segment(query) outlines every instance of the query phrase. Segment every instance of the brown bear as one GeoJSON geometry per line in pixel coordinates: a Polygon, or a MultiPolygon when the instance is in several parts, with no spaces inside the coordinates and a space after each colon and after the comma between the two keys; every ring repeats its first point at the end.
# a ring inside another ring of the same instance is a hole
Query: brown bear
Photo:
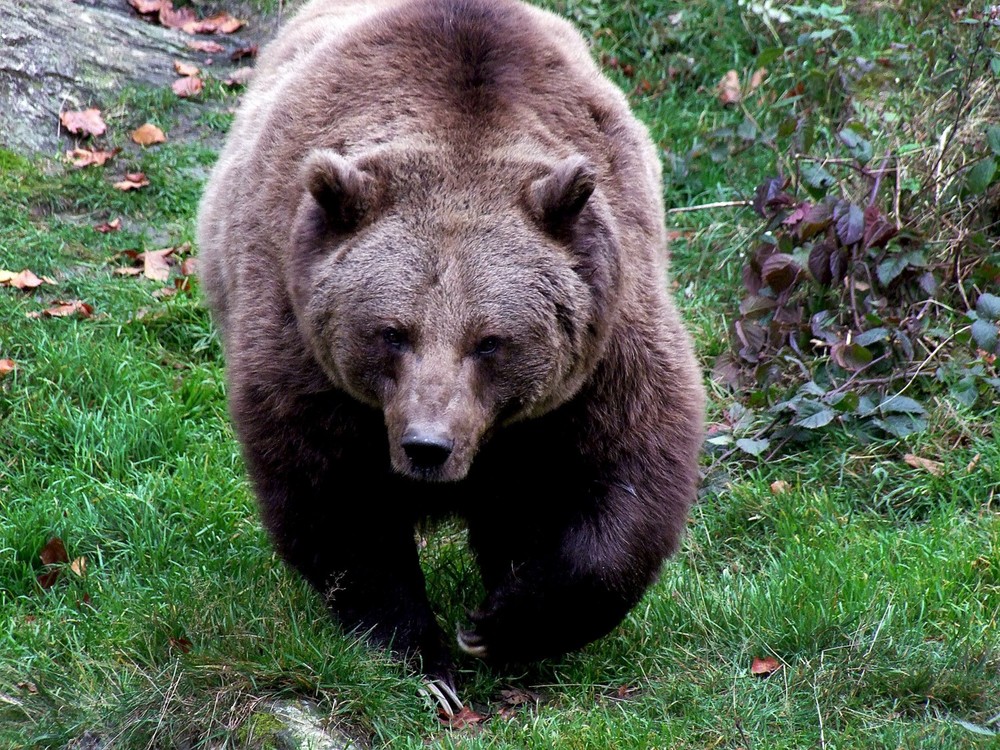
{"type": "Polygon", "coordinates": [[[457,639],[463,651],[500,663],[532,661],[578,648],[610,632],[639,600],[679,541],[696,488],[705,396],[691,343],[669,295],[658,153],[620,91],[598,71],[581,36],[564,19],[514,0],[312,0],[265,50],[203,198],[198,230],[204,288],[222,337],[227,362],[230,406],[265,525],[282,557],[322,593],[339,622],[400,653],[421,655],[424,673],[448,679],[451,651],[427,599],[413,528],[423,518],[451,515],[464,519],[487,595],[457,639]]]}

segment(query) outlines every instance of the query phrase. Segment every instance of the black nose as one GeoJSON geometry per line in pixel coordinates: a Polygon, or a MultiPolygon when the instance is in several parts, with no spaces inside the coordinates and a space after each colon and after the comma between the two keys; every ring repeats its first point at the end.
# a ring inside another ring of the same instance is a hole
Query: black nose
{"type": "Polygon", "coordinates": [[[404,451],[414,468],[421,469],[433,469],[442,466],[447,460],[451,454],[455,442],[451,439],[434,433],[414,430],[408,430],[403,436],[401,442],[404,451]]]}

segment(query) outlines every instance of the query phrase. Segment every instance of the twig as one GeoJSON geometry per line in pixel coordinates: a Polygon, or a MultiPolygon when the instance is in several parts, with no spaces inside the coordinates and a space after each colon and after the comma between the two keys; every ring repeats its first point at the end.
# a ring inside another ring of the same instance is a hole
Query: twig
{"type": "Polygon", "coordinates": [[[818,692],[815,681],[813,685],[814,689],[814,698],[819,722],[820,736],[820,746],[821,750],[825,750],[826,747],[824,725],[821,708],[820,707],[818,697],[818,692]]]}
{"type": "Polygon", "coordinates": [[[972,326],[965,326],[949,336],[940,343],[930,353],[917,367],[910,378],[900,391],[895,394],[897,396],[902,395],[913,383],[919,375],[925,366],[931,362],[938,352],[954,339],[958,335],[969,329],[972,326]]]}
{"type": "Polygon", "coordinates": [[[752,201],[746,200],[737,200],[735,201],[722,201],[692,206],[671,208],[665,212],[669,214],[689,212],[709,209],[729,207],[748,207],[752,206],[752,201]]]}
{"type": "Polygon", "coordinates": [[[886,154],[878,170],[875,174],[874,184],[871,193],[869,201],[869,206],[874,205],[881,182],[883,177],[886,172],[886,166],[889,162],[890,156],[886,154]]]}

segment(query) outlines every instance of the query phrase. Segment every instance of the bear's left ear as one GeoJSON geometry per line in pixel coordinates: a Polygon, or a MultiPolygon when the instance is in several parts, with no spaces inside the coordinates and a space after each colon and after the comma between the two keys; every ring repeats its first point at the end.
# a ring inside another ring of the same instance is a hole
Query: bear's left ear
{"type": "Polygon", "coordinates": [[[302,180],[312,196],[324,210],[329,228],[338,233],[351,232],[359,227],[372,208],[375,201],[376,181],[371,175],[355,166],[341,155],[330,149],[319,149],[312,152],[302,165],[302,180]]]}
{"type": "Polygon", "coordinates": [[[595,190],[597,177],[596,170],[586,158],[580,155],[574,155],[564,159],[556,164],[549,175],[535,180],[528,187],[527,201],[530,210],[538,222],[552,233],[559,233],[567,228],[579,215],[595,190]]]}

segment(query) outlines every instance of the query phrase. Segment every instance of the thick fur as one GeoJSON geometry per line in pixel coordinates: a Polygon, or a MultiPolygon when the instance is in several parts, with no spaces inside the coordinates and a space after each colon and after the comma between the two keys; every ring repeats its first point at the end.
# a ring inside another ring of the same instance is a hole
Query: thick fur
{"type": "Polygon", "coordinates": [[[202,202],[199,229],[204,287],[225,345],[231,408],[264,520],[278,551],[320,591],[343,626],[365,630],[376,643],[423,656],[425,672],[447,676],[450,652],[428,602],[412,536],[421,517],[450,513],[464,517],[488,594],[459,640],[466,651],[497,660],[534,660],[579,647],[609,632],[641,597],[679,541],[695,490],[705,396],[692,348],[669,296],[659,162],[652,143],[619,91],[598,72],[581,37],[566,21],[515,0],[312,0],[265,50],[202,202]]]}

